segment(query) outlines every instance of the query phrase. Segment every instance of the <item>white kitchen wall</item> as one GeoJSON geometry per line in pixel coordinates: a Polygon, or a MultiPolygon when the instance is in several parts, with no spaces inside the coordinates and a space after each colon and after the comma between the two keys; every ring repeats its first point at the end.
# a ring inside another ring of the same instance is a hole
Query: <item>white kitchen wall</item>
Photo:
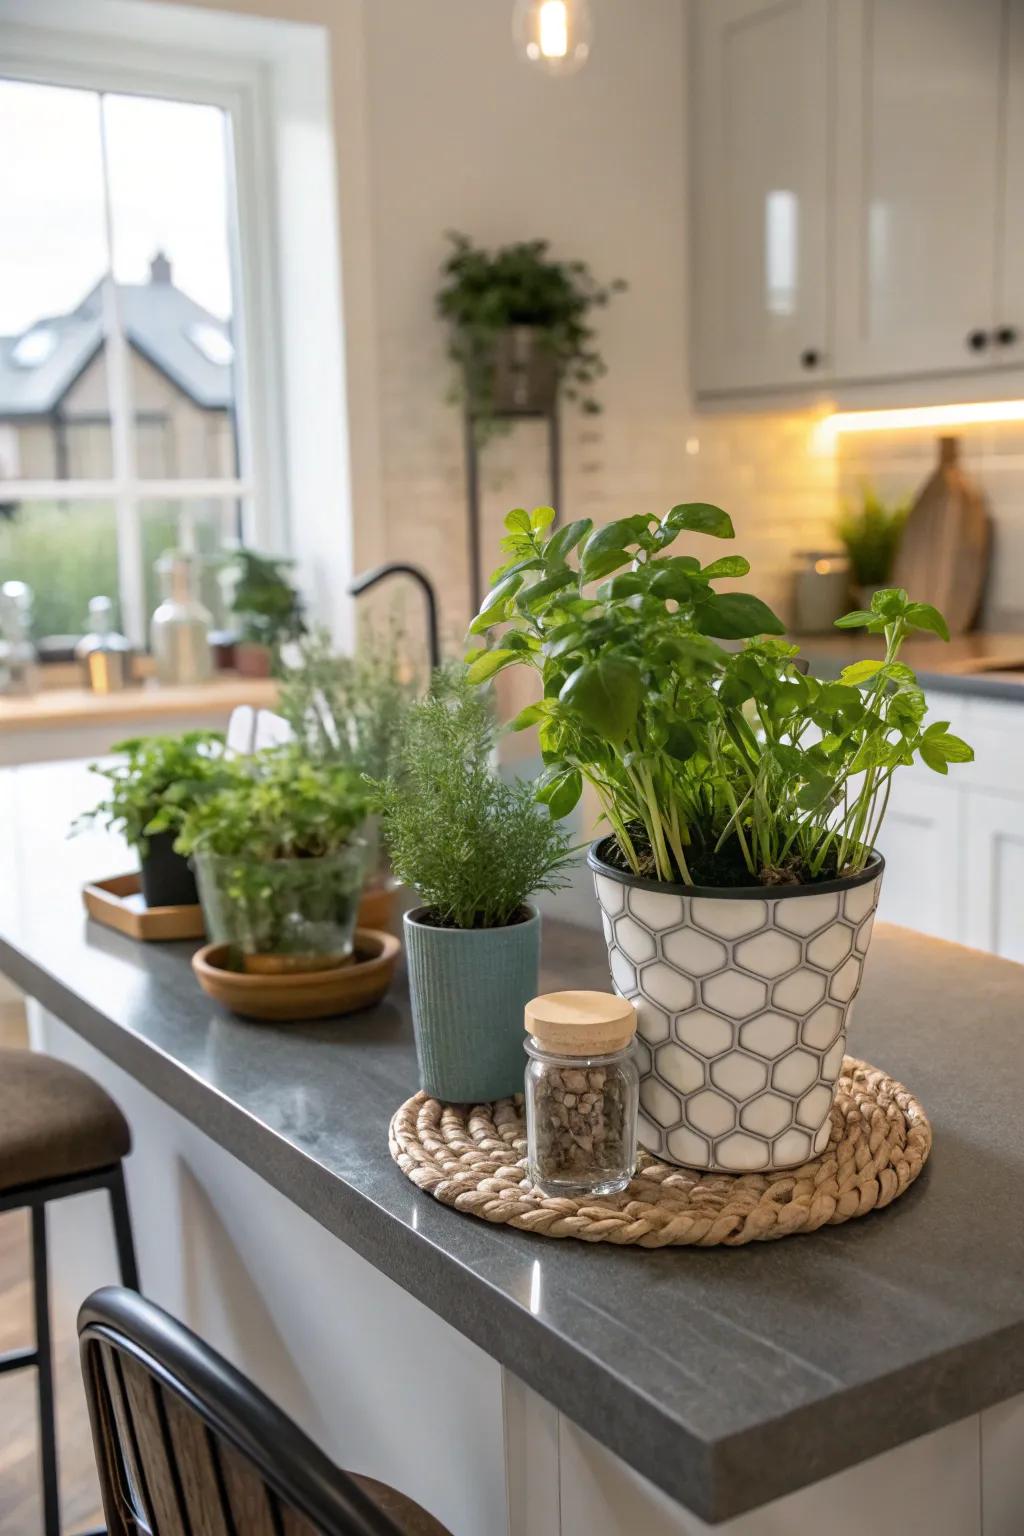
{"type": "MultiPolygon", "coordinates": [[[[432,312],[446,229],[461,229],[486,244],[547,237],[558,255],[585,258],[600,279],[624,276],[631,286],[602,316],[601,344],[611,371],[600,390],[607,411],[596,419],[565,412],[565,512],[599,518],[672,504],[683,474],[687,380],[685,337],[684,7],[680,0],[645,0],[642,6],[595,0],[595,48],[589,65],[572,79],[552,80],[523,65],[512,50],[510,0],[376,0],[366,13],[373,232],[381,378],[384,507],[389,555],[415,554],[441,583],[448,626],[461,629],[468,615],[463,448],[460,411],[444,400],[449,376],[444,331],[432,312]]],[[[487,449],[484,549],[494,565],[501,514],[514,504],[548,499],[543,428],[530,424],[487,449]]]]}
{"type": "MultiPolygon", "coordinates": [[[[461,413],[445,399],[450,382],[444,332],[432,309],[447,228],[461,228],[486,244],[544,235],[558,254],[585,258],[599,278],[625,277],[631,286],[601,317],[601,346],[611,371],[602,385],[604,415],[585,419],[569,407],[564,414],[564,515],[607,518],[701,496],[731,510],[759,592],[785,609],[792,550],[826,541],[834,514],[834,466],[810,452],[808,414],[693,416],[689,385],[687,290],[686,0],[593,0],[596,45],[587,67],[571,79],[551,80],[519,62],[511,42],[512,0],[190,0],[195,7],[321,25],[329,41],[336,130],[349,420],[353,467],[353,563],[356,570],[384,558],[415,558],[439,584],[444,628],[453,647],[460,641],[469,606],[461,413]]],[[[484,566],[494,563],[501,516],[509,506],[548,498],[542,429],[528,423],[486,449],[484,566]]],[[[342,596],[344,570],[318,572],[342,596]]]]}

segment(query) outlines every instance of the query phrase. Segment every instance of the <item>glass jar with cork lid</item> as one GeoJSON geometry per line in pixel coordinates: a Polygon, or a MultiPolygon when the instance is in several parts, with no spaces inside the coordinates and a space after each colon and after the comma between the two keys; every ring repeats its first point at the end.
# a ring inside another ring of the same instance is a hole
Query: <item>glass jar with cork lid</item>
{"type": "Polygon", "coordinates": [[[525,1008],[526,1050],[530,1058],[526,1071],[525,1088],[529,1179],[544,1194],[571,1196],[605,1195],[623,1190],[634,1174],[637,1152],[638,1070],[632,1053],[637,1018],[633,1003],[612,994],[582,990],[551,993],[533,999],[525,1008]]]}

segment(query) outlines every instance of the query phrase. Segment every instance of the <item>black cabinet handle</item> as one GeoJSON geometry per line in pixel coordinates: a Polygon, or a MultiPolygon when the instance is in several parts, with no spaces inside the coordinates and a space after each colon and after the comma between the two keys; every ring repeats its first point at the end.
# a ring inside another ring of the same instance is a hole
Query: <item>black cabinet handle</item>
{"type": "Polygon", "coordinates": [[[807,369],[812,369],[818,366],[821,359],[820,353],[815,349],[806,349],[801,353],[800,360],[802,366],[807,369]]]}
{"type": "Polygon", "coordinates": [[[969,331],[966,341],[968,348],[976,352],[985,350],[988,345],[989,339],[988,333],[984,330],[980,329],[969,331]]]}
{"type": "Polygon", "coordinates": [[[1014,345],[1019,340],[1019,335],[1018,331],[1015,327],[1008,325],[1004,325],[997,328],[995,335],[995,339],[998,344],[1004,346],[1014,345]]]}

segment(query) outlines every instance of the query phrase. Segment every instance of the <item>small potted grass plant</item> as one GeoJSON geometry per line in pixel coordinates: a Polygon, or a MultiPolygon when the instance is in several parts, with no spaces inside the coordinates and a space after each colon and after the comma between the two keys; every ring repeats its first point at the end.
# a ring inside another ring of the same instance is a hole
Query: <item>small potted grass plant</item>
{"type": "Polygon", "coordinates": [[[186,815],[227,780],[231,772],[224,754],[224,736],[212,731],[196,730],[177,736],[167,735],[135,738],[117,743],[112,750],[119,761],[91,764],[89,769],[109,782],[108,796],[75,823],[76,830],[96,821],[119,831],[139,858],[142,893],[148,908],[197,904],[199,899],[194,877],[186,859],[174,850],[174,842],[186,815]]]}
{"type": "Polygon", "coordinates": [[[229,968],[259,974],[302,974],[336,968],[351,959],[365,860],[365,844],[358,835],[367,811],[367,788],[348,767],[310,763],[295,744],[268,749],[233,762],[230,782],[192,807],[184,818],[175,848],[193,859],[209,937],[214,944],[227,945],[229,968]]]}
{"type": "Polygon", "coordinates": [[[385,836],[396,875],[419,894],[420,904],[404,917],[404,930],[421,1087],[443,1101],[488,1101],[522,1091],[524,1070],[523,1021],[525,1003],[538,992],[540,916],[529,897],[539,891],[552,891],[565,884],[564,867],[572,855],[566,834],[535,801],[531,785],[500,780],[491,765],[497,730],[490,702],[456,673],[439,677],[433,692],[408,710],[392,778],[377,786],[385,836]]]}
{"type": "Polygon", "coordinates": [[[896,557],[911,505],[911,498],[907,496],[890,504],[885,502],[871,485],[863,484],[859,504],[846,503],[837,525],[837,530],[848,555],[856,589],[855,598],[865,609],[876,592],[885,588],[891,579],[896,557]]]}
{"type": "Polygon", "coordinates": [[[918,760],[941,774],[974,754],[943,722],[925,723],[926,700],[899,649],[916,629],[949,638],[941,614],[898,589],[886,589],[837,623],[885,636],[884,659],[857,661],[828,683],[803,674],[778,618],[752,593],[718,589],[718,582],[747,575],[747,560],[731,554],[703,564],[697,555],[669,552],[680,534],[733,538],[728,514],[706,503],[676,506],[663,518],[635,515],[594,530],[585,519],[548,534],[552,510],[515,511],[507,518],[506,561],[472,628],[478,635],[500,631],[493,647],[474,653],[468,676],[482,682],[509,665],[529,665],[540,673],[543,697],[520,714],[516,726],[536,726],[547,767],[537,792],[561,815],[590,783],[611,830],[590,851],[615,988],[637,1004],[641,1058],[641,1140],[657,1156],[684,1165],[741,1172],[798,1166],[826,1146],[851,1007],[859,986],[884,864],[875,847],[895,772],[918,760]]]}

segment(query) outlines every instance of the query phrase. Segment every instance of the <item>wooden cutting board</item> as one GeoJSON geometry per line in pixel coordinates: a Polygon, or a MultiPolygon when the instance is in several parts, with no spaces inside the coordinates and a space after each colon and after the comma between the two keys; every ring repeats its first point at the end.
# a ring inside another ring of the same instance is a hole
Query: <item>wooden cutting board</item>
{"type": "Polygon", "coordinates": [[[894,567],[893,585],[905,587],[913,600],[931,603],[945,615],[952,636],[970,631],[977,618],[988,570],[990,547],[990,523],[983,495],[960,467],[958,439],[946,436],[939,441],[939,464],[920,492],[908,516],[894,567]]]}

